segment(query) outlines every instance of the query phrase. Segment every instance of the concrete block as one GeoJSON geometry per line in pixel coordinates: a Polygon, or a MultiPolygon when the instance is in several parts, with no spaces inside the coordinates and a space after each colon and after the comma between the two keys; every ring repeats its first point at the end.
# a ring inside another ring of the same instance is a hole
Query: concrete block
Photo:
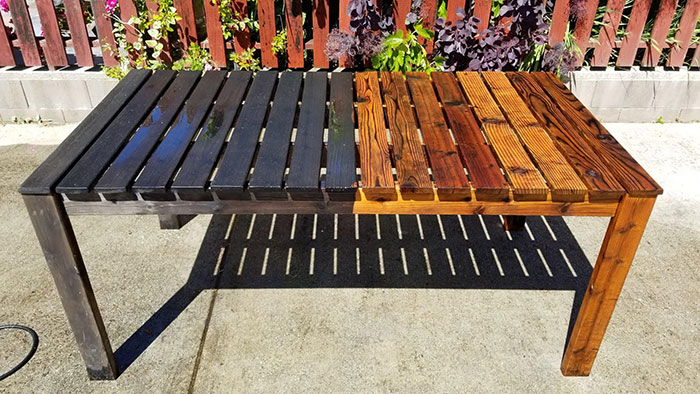
{"type": "Polygon", "coordinates": [[[682,122],[700,122],[700,108],[685,108],[680,110],[679,120],[682,122]]]}
{"type": "Polygon", "coordinates": [[[688,101],[687,108],[700,108],[700,72],[695,72],[697,75],[697,77],[689,81],[688,90],[688,101]]]}
{"type": "Polygon", "coordinates": [[[24,91],[20,81],[10,80],[0,80],[0,108],[11,109],[26,109],[28,106],[24,91]]]}
{"type": "Polygon", "coordinates": [[[35,120],[39,115],[38,109],[12,109],[0,108],[0,116],[4,123],[12,123],[15,117],[21,120],[28,118],[35,120]]]}
{"type": "Polygon", "coordinates": [[[590,108],[590,110],[599,121],[604,122],[618,122],[620,115],[620,108],[590,108]]]}
{"type": "Polygon", "coordinates": [[[653,81],[654,83],[654,99],[652,105],[655,108],[687,108],[690,94],[689,85],[690,81],[676,80],[660,80],[658,79],[653,81]]]}
{"type": "Polygon", "coordinates": [[[53,124],[64,124],[65,122],[62,110],[53,108],[43,108],[38,110],[39,116],[41,117],[42,121],[53,124]]]}
{"type": "Polygon", "coordinates": [[[652,122],[656,122],[660,117],[665,122],[675,122],[678,117],[679,119],[680,112],[680,108],[621,108],[620,111],[619,122],[631,123],[652,122]]]}
{"type": "Polygon", "coordinates": [[[571,79],[569,83],[569,89],[571,90],[581,103],[588,107],[591,107],[592,102],[596,87],[598,81],[589,79],[577,79],[574,75],[571,79]]]}
{"type": "Polygon", "coordinates": [[[614,107],[625,108],[642,108],[651,106],[654,98],[654,82],[650,80],[633,80],[611,79],[602,79],[597,82],[596,87],[591,104],[592,107],[601,108],[610,108],[614,107]]]}
{"type": "Polygon", "coordinates": [[[82,121],[93,109],[62,109],[63,117],[66,123],[77,123],[82,121]]]}
{"type": "Polygon", "coordinates": [[[119,82],[115,79],[106,77],[106,79],[92,79],[86,80],[86,83],[91,103],[93,107],[97,106],[102,100],[114,87],[119,82]]]}
{"type": "Polygon", "coordinates": [[[28,104],[30,108],[91,108],[92,106],[85,81],[81,80],[23,80],[22,84],[28,104]]]}

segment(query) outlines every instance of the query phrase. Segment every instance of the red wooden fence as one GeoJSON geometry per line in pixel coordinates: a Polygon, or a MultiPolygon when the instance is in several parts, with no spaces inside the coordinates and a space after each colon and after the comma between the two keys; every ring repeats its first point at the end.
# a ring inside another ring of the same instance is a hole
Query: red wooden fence
{"type": "MultiPolygon", "coordinates": [[[[575,39],[579,47],[591,50],[586,58],[592,67],[608,67],[615,54],[617,67],[629,67],[634,65],[679,67],[690,62],[691,67],[700,67],[700,50],[693,36],[700,13],[700,0],[687,0],[683,9],[679,9],[678,0],[661,0],[658,11],[651,12],[652,0],[635,0],[624,33],[618,32],[625,0],[607,0],[608,11],[603,18],[604,24],[597,37],[591,37],[598,0],[579,0],[580,15],[571,16],[570,0],[556,0],[552,13],[549,43],[553,45],[562,41],[569,23],[574,27],[575,39]],[[666,41],[674,15],[682,11],[679,25],[674,37],[675,44],[666,41]],[[641,40],[644,27],[648,21],[652,23],[651,37],[654,45],[641,40]]],[[[247,28],[233,33],[231,41],[224,40],[217,2],[210,0],[173,0],[182,20],[178,21],[176,29],[181,49],[185,49],[192,43],[198,43],[209,49],[215,64],[226,67],[227,52],[240,52],[250,48],[259,49],[262,66],[273,68],[285,64],[290,68],[318,67],[325,68],[332,66],[323,52],[330,30],[334,27],[349,29],[349,19],[346,12],[348,0],[338,0],[335,8],[329,0],[285,0],[285,16],[276,20],[274,0],[258,0],[259,42],[251,42],[251,33],[247,28]],[[277,32],[287,28],[287,54],[282,58],[272,53],[272,41],[277,32]],[[198,36],[195,12],[197,1],[203,2],[204,14],[206,37],[198,36]],[[302,10],[311,10],[306,18],[311,18],[312,35],[304,37],[302,10]]],[[[109,53],[99,54],[104,43],[115,45],[111,21],[104,16],[105,0],[90,0],[96,23],[96,37],[87,29],[81,0],[63,0],[68,30],[61,32],[52,0],[35,0],[36,11],[29,10],[25,0],[9,0],[10,13],[0,20],[0,66],[47,66],[51,68],[67,66],[73,63],[79,66],[91,67],[96,64],[111,66],[119,64],[116,57],[109,53]],[[36,36],[31,14],[38,15],[43,35],[36,36]]],[[[484,21],[479,28],[484,28],[491,12],[491,0],[447,0],[447,20],[455,21],[457,8],[475,4],[467,13],[478,17],[484,21]]],[[[428,26],[432,26],[437,9],[438,0],[423,0],[422,15],[428,26]]],[[[410,8],[411,0],[392,0],[395,21],[403,21],[410,8]]],[[[127,20],[137,12],[133,0],[119,0],[122,20],[127,20]]],[[[243,18],[248,15],[248,2],[244,0],[232,0],[233,7],[243,18]]],[[[127,40],[132,43],[137,38],[133,30],[126,28],[127,40]]],[[[166,50],[161,58],[166,62],[172,61],[171,54],[166,50]]],[[[156,7],[157,0],[146,0],[149,9],[156,7]]],[[[581,66],[585,60],[582,55],[578,60],[581,66]]],[[[346,58],[340,66],[350,65],[346,58]]],[[[398,27],[405,30],[403,22],[398,27]]],[[[426,43],[431,51],[432,44],[426,43]]]]}

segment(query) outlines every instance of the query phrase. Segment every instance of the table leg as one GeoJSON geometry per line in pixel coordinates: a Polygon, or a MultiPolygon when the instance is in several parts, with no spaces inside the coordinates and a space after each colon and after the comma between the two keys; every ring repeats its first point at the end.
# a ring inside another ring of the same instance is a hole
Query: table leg
{"type": "Polygon", "coordinates": [[[526,220],[526,216],[511,216],[507,215],[503,217],[503,225],[505,231],[519,231],[523,230],[526,220]]]}
{"type": "Polygon", "coordinates": [[[118,373],[116,364],[110,344],[71,224],[60,199],[54,195],[25,195],[24,200],[56,286],[66,314],[79,347],[89,375],[90,379],[99,380],[115,379],[118,373]]]}
{"type": "Polygon", "coordinates": [[[158,215],[161,230],[162,229],[178,230],[185,224],[182,215],[158,215]]]}
{"type": "Polygon", "coordinates": [[[585,376],[589,375],[602,340],[643,233],[656,198],[639,198],[624,196],[621,201],[614,216],[611,220],[579,311],[561,363],[561,372],[567,376],[585,376]]]}

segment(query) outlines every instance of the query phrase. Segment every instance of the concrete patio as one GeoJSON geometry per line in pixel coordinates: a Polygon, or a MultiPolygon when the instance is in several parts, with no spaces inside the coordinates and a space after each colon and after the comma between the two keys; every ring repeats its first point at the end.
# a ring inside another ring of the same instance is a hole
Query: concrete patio
{"type": "MultiPolygon", "coordinates": [[[[300,393],[597,392],[696,392],[700,381],[700,227],[700,125],[692,124],[608,124],[609,129],[666,190],[655,207],[590,378],[564,378],[559,369],[573,304],[586,284],[608,221],[604,218],[528,218],[527,232],[504,233],[498,217],[355,217],[271,216],[199,216],[177,231],[160,230],[156,216],[76,217],[72,221],[122,374],[116,381],[90,382],[17,189],[19,184],[73,127],[0,126],[0,324],[21,323],[36,329],[41,341],[35,357],[20,371],[0,383],[1,393],[144,393],[300,393]]],[[[23,335],[0,330],[0,373],[22,358],[30,341],[23,335]]]]}

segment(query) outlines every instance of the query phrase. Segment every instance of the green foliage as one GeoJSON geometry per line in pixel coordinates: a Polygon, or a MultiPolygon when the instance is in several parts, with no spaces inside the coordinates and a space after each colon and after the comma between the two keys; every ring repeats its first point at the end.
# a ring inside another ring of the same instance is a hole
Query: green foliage
{"type": "Polygon", "coordinates": [[[259,24],[256,17],[257,11],[257,1],[250,1],[248,7],[248,15],[244,16],[237,10],[235,8],[232,0],[210,0],[213,4],[218,6],[219,14],[223,29],[223,36],[226,41],[233,36],[234,32],[242,31],[247,28],[251,31],[259,31],[259,24]]]}
{"type": "Polygon", "coordinates": [[[412,29],[405,33],[401,30],[387,36],[382,43],[382,50],[377,54],[372,57],[372,67],[377,70],[388,71],[399,71],[403,72],[414,71],[425,71],[430,72],[435,70],[441,66],[443,62],[442,58],[435,58],[431,61],[424,46],[419,43],[419,37],[429,40],[433,38],[434,33],[427,29],[426,30],[420,22],[414,24],[412,29]]]}
{"type": "Polygon", "coordinates": [[[210,55],[209,51],[205,50],[196,44],[191,44],[185,53],[182,58],[173,63],[172,69],[178,71],[188,70],[197,71],[207,71],[215,68],[215,66],[210,55]]]}
{"type": "Polygon", "coordinates": [[[287,42],[287,29],[283,29],[276,34],[273,38],[272,43],[272,52],[276,55],[281,55],[286,52],[287,42]]]}
{"type": "Polygon", "coordinates": [[[231,53],[230,58],[241,70],[257,71],[261,69],[260,65],[260,61],[255,55],[255,50],[252,48],[250,48],[239,54],[235,53],[231,53]]]}
{"type": "Polygon", "coordinates": [[[118,66],[114,67],[112,67],[102,66],[102,70],[108,77],[120,80],[126,76],[127,72],[126,70],[118,66]]]}
{"type": "MultiPolygon", "coordinates": [[[[132,17],[126,22],[114,14],[110,15],[114,22],[113,32],[115,37],[116,47],[105,45],[104,49],[108,52],[117,56],[123,73],[131,66],[138,68],[155,69],[167,68],[160,57],[163,51],[170,49],[164,47],[165,38],[173,31],[177,21],[181,19],[173,5],[172,0],[159,1],[158,11],[154,13],[146,9],[144,5],[137,2],[138,10],[138,16],[132,17]],[[135,33],[138,38],[132,43],[128,42],[126,38],[127,31],[135,33]]],[[[109,75],[119,76],[116,71],[107,71],[109,75]]]]}

